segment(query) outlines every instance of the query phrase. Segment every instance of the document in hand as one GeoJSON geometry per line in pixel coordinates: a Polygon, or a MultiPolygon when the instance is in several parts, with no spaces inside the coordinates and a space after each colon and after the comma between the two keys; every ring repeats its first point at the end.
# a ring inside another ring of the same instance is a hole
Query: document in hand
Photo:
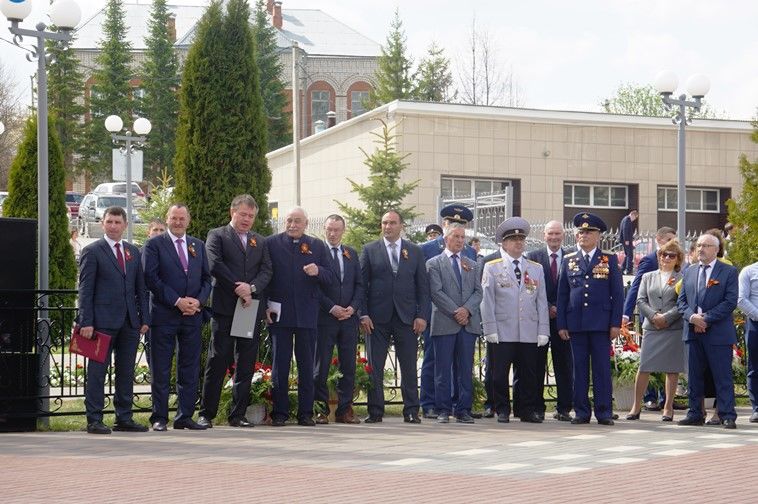
{"type": "Polygon", "coordinates": [[[236,337],[252,339],[254,334],[259,304],[259,300],[253,298],[251,303],[248,307],[244,307],[242,299],[238,299],[233,318],[232,325],[230,332],[231,336],[236,337]]]}
{"type": "Polygon", "coordinates": [[[75,325],[70,342],[69,351],[72,353],[78,354],[101,363],[105,362],[111,342],[111,336],[105,333],[94,331],[95,338],[91,339],[81,336],[79,325],[75,325]]]}

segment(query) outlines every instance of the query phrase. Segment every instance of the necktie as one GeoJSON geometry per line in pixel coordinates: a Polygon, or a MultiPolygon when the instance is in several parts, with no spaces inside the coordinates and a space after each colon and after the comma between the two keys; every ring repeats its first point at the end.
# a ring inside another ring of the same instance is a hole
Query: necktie
{"type": "Polygon", "coordinates": [[[399,264],[396,252],[397,244],[395,243],[390,243],[390,248],[391,262],[393,273],[397,273],[399,266],[399,264]]]}
{"type": "Polygon", "coordinates": [[[340,281],[344,280],[343,279],[343,274],[341,266],[339,261],[338,254],[338,248],[336,247],[332,247],[332,252],[333,260],[337,269],[339,273],[340,281]]]}
{"type": "Polygon", "coordinates": [[[589,254],[584,254],[584,258],[585,266],[588,270],[590,266],[590,258],[589,254]]]}
{"type": "Polygon", "coordinates": [[[703,300],[707,288],[706,279],[707,275],[707,271],[710,267],[710,265],[701,265],[700,275],[698,280],[697,301],[697,305],[700,306],[703,300]]]}
{"type": "Polygon", "coordinates": [[[557,261],[557,254],[555,253],[551,253],[550,257],[551,257],[550,269],[553,282],[554,283],[558,282],[557,281],[558,276],[557,261]]]}
{"type": "Polygon", "coordinates": [[[181,244],[185,241],[181,238],[176,240],[176,246],[180,261],[180,262],[185,273],[185,275],[188,271],[188,260],[183,248],[181,244]]]}
{"type": "Polygon", "coordinates": [[[124,273],[126,272],[125,265],[124,257],[121,251],[120,244],[121,243],[117,243],[113,246],[116,248],[116,254],[118,263],[124,273]]]}
{"type": "Polygon", "coordinates": [[[519,268],[519,260],[513,260],[514,269],[514,273],[519,284],[520,286],[521,284],[521,271],[519,268]]]}
{"type": "Polygon", "coordinates": [[[458,254],[454,254],[451,256],[452,262],[452,266],[458,285],[460,291],[462,288],[462,278],[459,265],[458,258],[458,254]]]}
{"type": "Polygon", "coordinates": [[[247,234],[245,233],[237,233],[242,245],[243,250],[247,249],[246,248],[247,238],[247,234]]]}

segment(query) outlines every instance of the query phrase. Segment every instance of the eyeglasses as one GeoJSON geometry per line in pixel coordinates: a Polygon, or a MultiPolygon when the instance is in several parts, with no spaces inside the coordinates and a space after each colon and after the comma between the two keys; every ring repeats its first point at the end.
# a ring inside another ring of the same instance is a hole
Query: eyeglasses
{"type": "Polygon", "coordinates": [[[697,246],[697,248],[702,248],[717,247],[718,245],[706,243],[699,243],[695,246],[697,246]]]}
{"type": "Polygon", "coordinates": [[[678,256],[678,254],[674,252],[663,252],[662,254],[661,252],[661,257],[669,258],[670,259],[676,259],[678,256]]]}

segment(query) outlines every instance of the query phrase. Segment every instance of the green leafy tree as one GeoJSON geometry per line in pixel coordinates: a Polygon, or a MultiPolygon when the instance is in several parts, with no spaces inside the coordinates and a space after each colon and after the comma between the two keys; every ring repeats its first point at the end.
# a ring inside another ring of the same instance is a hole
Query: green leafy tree
{"type": "MultiPolygon", "coordinates": [[[[51,116],[48,121],[49,221],[49,285],[51,289],[73,289],[76,281],[77,271],[73,250],[69,242],[68,222],[65,201],[65,178],[62,148],[55,129],[55,118],[51,116]]],[[[8,188],[10,192],[3,205],[3,216],[38,219],[37,164],[37,117],[31,117],[27,122],[21,144],[10,170],[8,188]]]]}
{"type": "MultiPolygon", "coordinates": [[[[744,154],[740,156],[739,167],[743,180],[743,187],[739,198],[727,200],[729,222],[734,225],[731,234],[731,242],[729,248],[729,259],[739,266],[745,266],[758,260],[758,160],[751,162],[744,154]]],[[[758,121],[753,122],[754,130],[751,135],[752,142],[758,143],[758,121]]]]}
{"type": "Polygon", "coordinates": [[[386,41],[386,45],[381,47],[381,54],[378,60],[378,68],[375,74],[376,86],[369,94],[368,107],[373,108],[397,99],[410,99],[413,95],[413,83],[411,77],[412,59],[407,55],[406,36],[399,14],[399,9],[395,9],[395,17],[391,23],[391,28],[386,41]]]}
{"type": "Polygon", "coordinates": [[[56,117],[55,129],[62,145],[65,173],[67,178],[72,179],[77,173],[75,162],[75,157],[81,150],[84,130],[82,124],[82,120],[85,110],[82,101],[84,78],[79,68],[79,63],[70,47],[70,43],[64,44],[59,41],[46,41],[47,49],[51,62],[47,65],[48,87],[48,111],[56,117]]]}
{"type": "MultiPolygon", "coordinates": [[[[652,85],[621,84],[614,95],[600,103],[605,113],[656,117],[669,117],[672,113],[666,110],[660,94],[652,85]]],[[[692,112],[692,117],[707,118],[716,118],[720,116],[704,101],[699,112],[692,112]]]]}
{"type": "Polygon", "coordinates": [[[90,116],[86,126],[85,143],[82,152],[81,166],[92,178],[94,182],[111,180],[112,162],[110,133],[105,129],[104,121],[107,116],[114,114],[120,116],[128,126],[132,110],[130,80],[131,45],[126,39],[127,27],[125,23],[125,13],[122,0],[108,0],[105,21],[103,25],[103,38],[99,44],[100,52],[96,59],[98,67],[93,75],[94,79],[89,102],[90,116]]]}
{"type": "Polygon", "coordinates": [[[454,97],[450,95],[450,89],[453,83],[453,78],[450,67],[450,60],[445,56],[443,48],[432,42],[427,51],[427,55],[420,61],[418,68],[414,76],[414,83],[413,97],[418,100],[432,102],[446,102],[451,101],[454,97]]]}
{"type": "Polygon", "coordinates": [[[236,194],[247,193],[253,195],[260,207],[255,228],[263,234],[269,234],[267,195],[271,185],[271,176],[265,155],[267,146],[266,117],[260,92],[253,37],[249,22],[250,10],[247,0],[227,0],[225,14],[219,1],[212,1],[198,25],[197,34],[186,59],[180,92],[180,105],[175,164],[176,198],[188,205],[193,216],[189,233],[204,238],[209,230],[229,221],[228,205],[236,194]]]}
{"type": "Polygon", "coordinates": [[[404,160],[410,154],[400,154],[396,148],[395,126],[390,127],[382,120],[378,120],[383,124],[381,133],[371,132],[377,138],[373,142],[379,146],[371,155],[361,149],[366,158],[364,163],[369,169],[369,184],[363,185],[348,179],[352,187],[352,192],[357,193],[359,200],[364,204],[364,208],[356,208],[335,200],[349,222],[349,226],[345,236],[345,242],[360,249],[368,242],[376,239],[381,228],[381,218],[390,209],[396,209],[406,223],[420,214],[414,211],[415,207],[403,207],[402,203],[405,197],[414,191],[418,185],[418,181],[407,183],[399,183],[400,175],[407,166],[404,160]]]}
{"type": "Polygon", "coordinates": [[[260,76],[260,88],[268,124],[268,151],[272,151],[289,144],[291,140],[291,114],[285,114],[283,110],[286,104],[285,87],[281,79],[283,68],[278,54],[277,39],[277,32],[268,19],[266,4],[263,0],[258,0],[255,11],[255,18],[252,29],[256,44],[256,59],[260,76]]]}

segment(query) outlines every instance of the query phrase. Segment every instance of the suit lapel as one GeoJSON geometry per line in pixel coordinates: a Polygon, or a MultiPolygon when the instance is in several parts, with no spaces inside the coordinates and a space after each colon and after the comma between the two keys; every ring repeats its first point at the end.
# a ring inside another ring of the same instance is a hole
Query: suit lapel
{"type": "MultiPolygon", "coordinates": [[[[247,247],[243,248],[242,244],[240,241],[239,237],[234,229],[231,225],[227,225],[227,235],[236,245],[238,250],[239,250],[244,254],[246,251],[247,247]]],[[[246,238],[246,240],[248,239],[250,238],[246,238]]]]}
{"type": "Polygon", "coordinates": [[[114,252],[112,251],[108,242],[103,237],[101,240],[101,247],[103,251],[110,260],[111,263],[118,272],[123,276],[126,275],[119,264],[114,252]]]}
{"type": "MultiPolygon", "coordinates": [[[[174,262],[177,268],[183,272],[183,267],[182,267],[176,247],[172,240],[171,236],[167,233],[165,233],[161,236],[164,237],[163,242],[164,249],[167,249],[168,255],[173,258],[173,262],[174,262]]],[[[186,242],[186,234],[184,238],[186,242]]],[[[189,256],[188,259],[189,262],[189,256]]]]}

